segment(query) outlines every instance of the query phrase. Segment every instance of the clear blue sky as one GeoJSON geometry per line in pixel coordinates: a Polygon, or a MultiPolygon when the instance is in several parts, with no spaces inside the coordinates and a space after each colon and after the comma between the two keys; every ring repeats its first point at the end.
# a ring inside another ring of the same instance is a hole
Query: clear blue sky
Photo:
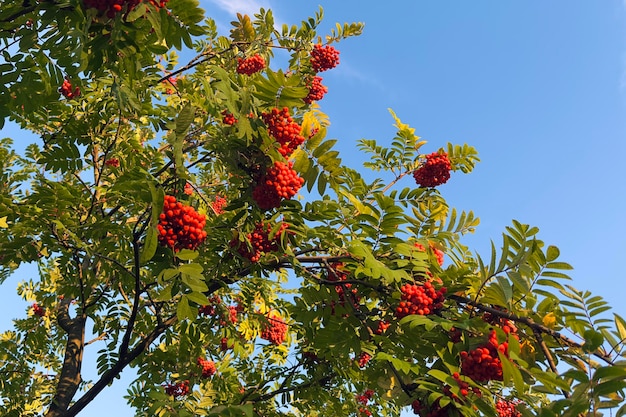
{"type": "MultiPolygon", "coordinates": [[[[573,285],[605,297],[620,315],[626,316],[623,300],[626,290],[622,261],[626,254],[626,174],[624,169],[626,146],[626,1],[553,0],[548,2],[428,1],[365,2],[351,0],[311,2],[295,1],[201,0],[209,15],[215,18],[224,34],[236,12],[253,13],[260,7],[272,8],[278,23],[298,23],[316,11],[319,3],[325,9],[325,29],[337,22],[365,21],[364,35],[340,43],[341,66],[322,75],[330,93],[319,103],[333,122],[328,135],[339,139],[344,161],[358,169],[361,161],[354,151],[356,139],[369,138],[384,142],[395,134],[387,108],[392,108],[402,120],[416,128],[416,133],[429,142],[424,151],[431,152],[448,142],[469,143],[478,149],[482,161],[471,175],[456,174],[440,189],[454,207],[474,211],[483,221],[476,234],[464,241],[487,257],[490,238],[499,244],[502,231],[514,219],[540,227],[540,239],[560,247],[563,260],[575,266],[573,285]]],[[[89,416],[132,415],[122,399],[129,379],[121,379],[83,412],[89,416]]],[[[2,287],[2,299],[10,303],[12,315],[23,315],[26,304],[10,297],[18,277],[2,287]]],[[[11,136],[15,133],[6,127],[1,136],[11,136]]],[[[2,318],[0,329],[6,329],[9,323],[2,318]]]]}

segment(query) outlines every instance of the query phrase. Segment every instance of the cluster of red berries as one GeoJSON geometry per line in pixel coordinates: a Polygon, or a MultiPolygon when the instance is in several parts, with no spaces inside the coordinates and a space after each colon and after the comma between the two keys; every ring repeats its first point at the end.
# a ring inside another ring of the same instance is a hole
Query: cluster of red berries
{"type": "Polygon", "coordinates": [[[216,367],[214,362],[201,357],[197,357],[197,364],[202,368],[201,371],[201,377],[204,378],[208,378],[212,376],[216,373],[216,367]]]}
{"type": "Polygon", "coordinates": [[[365,352],[361,352],[357,358],[357,363],[360,368],[364,368],[371,359],[372,358],[371,355],[365,352]]]}
{"type": "Polygon", "coordinates": [[[267,127],[269,133],[280,145],[279,152],[285,157],[287,157],[293,153],[295,149],[305,141],[305,138],[300,134],[301,130],[301,126],[298,123],[294,122],[289,113],[289,109],[285,107],[281,110],[273,108],[270,113],[263,113],[262,118],[267,127]]]}
{"type": "Polygon", "coordinates": [[[359,407],[358,409],[359,417],[368,417],[372,416],[372,412],[368,409],[364,407],[359,407]]]}
{"type": "Polygon", "coordinates": [[[215,315],[216,311],[216,306],[217,306],[221,303],[221,299],[218,295],[214,295],[209,298],[209,300],[210,304],[206,305],[200,306],[198,310],[200,315],[205,316],[211,316],[215,315]]]}
{"type": "Polygon", "coordinates": [[[361,404],[366,405],[367,405],[370,400],[372,399],[375,392],[371,389],[367,389],[363,394],[360,394],[356,396],[356,401],[361,404]]]}
{"type": "Polygon", "coordinates": [[[127,13],[128,12],[135,8],[140,2],[140,0],[84,0],[84,4],[86,8],[94,8],[98,10],[101,14],[106,14],[106,16],[110,18],[114,18],[117,14],[121,12],[125,9],[127,13]]]}
{"type": "MultiPolygon", "coordinates": [[[[436,258],[439,265],[442,266],[444,262],[444,252],[436,247],[433,242],[429,242],[429,247],[434,254],[436,258]]],[[[421,244],[419,243],[415,243],[414,247],[416,247],[418,251],[424,252],[426,251],[425,247],[421,244]]]]}
{"type": "Polygon", "coordinates": [[[227,337],[222,337],[220,341],[220,350],[223,351],[229,350],[234,348],[234,344],[230,343],[227,337]]]}
{"type": "Polygon", "coordinates": [[[214,200],[211,204],[211,206],[213,210],[216,215],[219,215],[224,213],[224,208],[227,204],[227,200],[223,197],[219,196],[216,196],[214,200]]]}
{"type": "Polygon", "coordinates": [[[240,74],[251,75],[264,69],[266,64],[264,59],[260,54],[255,54],[254,56],[246,58],[238,58],[238,63],[236,71],[240,74]]]}
{"type": "Polygon", "coordinates": [[[416,182],[421,187],[434,187],[446,183],[450,177],[451,164],[446,152],[442,153],[435,152],[425,156],[426,160],[422,166],[412,173],[416,182]]]}
{"type": "Polygon", "coordinates": [[[184,381],[172,384],[168,383],[164,385],[164,387],[166,394],[173,396],[177,398],[183,397],[189,394],[190,390],[189,382],[190,381],[186,380],[184,381]]]}
{"type": "MultiPolygon", "coordinates": [[[[439,397],[429,406],[416,399],[411,405],[414,413],[424,417],[444,417],[450,415],[449,411],[455,406],[449,403],[443,407],[441,407],[439,397]]],[[[442,393],[457,403],[464,403],[467,397],[471,392],[477,396],[482,396],[482,393],[478,387],[470,388],[468,383],[462,380],[460,374],[456,372],[451,375],[459,388],[459,392],[460,396],[454,393],[449,385],[443,385],[442,393]]]]}
{"type": "MultiPolygon", "coordinates": [[[[465,398],[469,395],[470,391],[478,396],[482,396],[482,393],[479,388],[475,387],[470,389],[470,387],[468,383],[462,380],[458,372],[453,372],[452,376],[458,386],[461,397],[465,398]]],[[[464,402],[461,398],[452,392],[450,386],[445,385],[443,389],[443,393],[454,400],[458,402],[464,402]]]]}
{"type": "Polygon", "coordinates": [[[261,338],[268,341],[273,344],[278,346],[284,342],[286,338],[288,327],[284,320],[278,316],[273,314],[268,317],[267,321],[264,325],[261,334],[261,338]]]}
{"type": "MultiPolygon", "coordinates": [[[[178,79],[177,77],[172,76],[161,82],[166,86],[165,93],[168,95],[174,94],[176,86],[178,79]]],[[[159,8],[155,3],[151,1],[151,3],[152,3],[159,8]]],[[[165,3],[163,0],[161,3],[165,3]]],[[[164,7],[164,4],[163,6],[160,7],[164,7]]]]}
{"type": "Polygon", "coordinates": [[[297,172],[293,168],[293,162],[286,163],[279,161],[275,161],[273,166],[270,167],[260,179],[252,192],[252,196],[260,209],[264,210],[268,210],[279,207],[282,200],[291,198],[297,193],[304,183],[304,179],[298,176],[297,172]]]}
{"type": "Polygon", "coordinates": [[[120,166],[120,162],[118,158],[111,158],[106,160],[105,160],[104,164],[107,166],[114,167],[116,168],[120,166]]]}
{"type": "Polygon", "coordinates": [[[194,189],[192,185],[188,182],[184,185],[183,192],[184,194],[189,196],[193,195],[194,189]]]}
{"type": "Polygon", "coordinates": [[[159,1],[153,0],[148,0],[148,4],[149,3],[156,7],[155,8],[159,9],[161,8],[165,8],[169,0],[157,0],[159,1]]]}
{"type": "Polygon", "coordinates": [[[448,332],[450,339],[453,343],[459,343],[462,339],[462,332],[459,328],[452,327],[448,332]]]}
{"type": "Polygon", "coordinates": [[[339,52],[333,47],[329,45],[323,46],[320,44],[315,44],[310,54],[310,61],[313,71],[318,72],[326,71],[335,67],[339,64],[339,52]]]}
{"type": "Polygon", "coordinates": [[[308,95],[303,100],[308,104],[312,103],[313,101],[317,101],[321,100],[328,91],[328,87],[321,84],[322,78],[323,77],[315,76],[310,80],[306,84],[309,90],[308,95]]]}
{"type": "Polygon", "coordinates": [[[65,79],[59,89],[59,91],[65,98],[70,99],[80,96],[81,92],[79,87],[74,88],[69,80],[65,79]]]}
{"type": "Polygon", "coordinates": [[[227,110],[223,110],[221,113],[223,117],[222,122],[227,125],[231,125],[231,126],[237,123],[239,121],[227,110]]]}
{"type": "Polygon", "coordinates": [[[499,417],[522,417],[522,413],[515,407],[521,402],[517,401],[509,401],[500,399],[496,403],[495,407],[499,417]]]}
{"type": "Polygon", "coordinates": [[[381,335],[386,332],[386,331],[390,325],[390,323],[384,320],[379,320],[381,321],[378,321],[376,329],[375,328],[374,332],[376,335],[381,335]]]}
{"type": "Polygon", "coordinates": [[[160,220],[157,226],[159,233],[158,239],[161,245],[170,247],[176,252],[183,248],[194,250],[205,240],[207,234],[203,229],[206,223],[206,216],[197,212],[193,207],[187,206],[177,201],[175,197],[167,194],[164,199],[164,206],[159,218],[160,220]]]}
{"type": "Polygon", "coordinates": [[[502,364],[498,352],[508,356],[508,342],[499,343],[497,338],[496,331],[492,330],[489,337],[488,342],[479,347],[469,351],[460,351],[461,361],[461,370],[462,374],[467,376],[478,382],[486,382],[492,380],[502,380],[503,375],[502,370],[502,364]]]}
{"type": "Polygon", "coordinates": [[[414,400],[411,405],[414,414],[419,415],[422,417],[447,417],[450,415],[456,415],[451,412],[454,406],[450,403],[443,407],[440,405],[438,400],[434,403],[429,406],[425,404],[418,400],[414,400]]]}
{"type": "Polygon", "coordinates": [[[46,313],[45,308],[44,308],[40,306],[36,303],[33,303],[32,307],[34,316],[35,315],[41,317],[45,316],[46,313]]]}
{"type": "MultiPolygon", "coordinates": [[[[344,306],[347,302],[353,306],[355,306],[359,304],[361,297],[358,293],[358,288],[353,288],[351,283],[346,283],[344,284],[336,285],[335,287],[339,300],[339,305],[344,306]]],[[[342,270],[344,264],[340,263],[333,263],[328,270],[327,277],[327,281],[340,282],[348,279],[348,274],[342,270]]],[[[335,303],[331,303],[332,311],[331,315],[335,313],[334,309],[335,303]]]]}
{"type": "MultiPolygon", "coordinates": [[[[489,312],[483,313],[483,320],[488,323],[501,328],[507,335],[511,334],[515,337],[519,339],[516,333],[518,329],[514,322],[506,318],[498,316],[497,314],[493,314],[489,312]]],[[[494,306],[495,309],[504,311],[505,310],[494,306]]]]}
{"type": "Polygon", "coordinates": [[[446,287],[441,287],[438,291],[433,287],[432,283],[428,281],[421,285],[406,284],[401,287],[402,296],[399,304],[395,311],[397,317],[400,318],[410,315],[427,315],[436,313],[443,308],[443,302],[445,299],[446,287]]]}
{"type": "MultiPolygon", "coordinates": [[[[246,235],[252,248],[248,248],[243,242],[236,242],[239,244],[237,248],[239,254],[245,258],[252,262],[258,262],[263,254],[278,251],[281,237],[284,232],[288,227],[287,223],[282,223],[274,236],[270,239],[271,232],[273,227],[271,223],[260,222],[255,227],[254,231],[246,235]]],[[[231,241],[231,245],[236,245],[235,241],[231,241]]]]}

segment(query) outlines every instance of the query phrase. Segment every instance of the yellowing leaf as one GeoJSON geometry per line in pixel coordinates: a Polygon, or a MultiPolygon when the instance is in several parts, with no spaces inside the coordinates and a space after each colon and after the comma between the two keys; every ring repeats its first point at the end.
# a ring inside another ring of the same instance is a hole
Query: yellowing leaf
{"type": "Polygon", "coordinates": [[[542,321],[544,326],[548,327],[549,328],[554,328],[554,327],[556,323],[556,317],[554,313],[550,312],[543,317],[542,321]]]}
{"type": "Polygon", "coordinates": [[[8,225],[6,220],[7,218],[7,216],[5,216],[0,218],[0,228],[8,228],[8,225]]]}

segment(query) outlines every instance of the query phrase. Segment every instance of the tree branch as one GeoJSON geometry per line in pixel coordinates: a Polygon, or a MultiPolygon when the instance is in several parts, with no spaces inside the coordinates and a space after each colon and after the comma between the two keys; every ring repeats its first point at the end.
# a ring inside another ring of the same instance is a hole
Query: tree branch
{"type": "MultiPolygon", "coordinates": [[[[535,332],[536,331],[540,333],[549,335],[556,340],[565,344],[570,347],[575,348],[582,349],[583,346],[558,332],[543,325],[537,323],[528,317],[521,317],[511,313],[495,308],[487,306],[458,295],[448,295],[447,299],[451,300],[459,304],[469,305],[483,312],[487,312],[496,316],[505,318],[519,323],[523,323],[535,332]]],[[[592,353],[595,356],[610,365],[615,365],[614,360],[602,351],[598,350],[592,353]]]]}

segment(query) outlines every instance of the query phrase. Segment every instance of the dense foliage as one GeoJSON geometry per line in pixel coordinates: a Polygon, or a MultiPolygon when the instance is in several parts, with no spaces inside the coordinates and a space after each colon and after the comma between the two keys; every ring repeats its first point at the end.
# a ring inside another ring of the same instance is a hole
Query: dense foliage
{"type": "Polygon", "coordinates": [[[486,259],[475,254],[460,241],[479,224],[473,213],[451,209],[436,187],[472,170],[479,158],[471,145],[426,144],[392,112],[398,135],[387,141],[361,140],[357,147],[369,157],[365,167],[382,177],[371,182],[343,163],[326,133],[329,122],[318,103],[328,91],[320,74],[340,65],[340,40],[361,33],[362,23],[338,25],[329,34],[317,35],[323,11],[297,25],[277,27],[269,9],[251,17],[240,14],[225,37],[193,0],[23,0],[1,0],[0,5],[0,125],[10,119],[41,138],[18,154],[7,137],[0,142],[0,281],[24,264],[36,265],[40,274],[19,284],[18,293],[32,305],[0,339],[0,414],[8,416],[75,416],[129,366],[138,374],[126,397],[139,415],[218,416],[398,416],[402,410],[425,416],[577,416],[609,409],[618,417],[624,414],[626,320],[608,313],[603,299],[572,287],[558,249],[539,240],[537,228],[514,221],[486,259]],[[80,375],[85,350],[97,351],[97,376],[89,382],[80,375]],[[179,65],[177,52],[194,57],[179,65]]]}

